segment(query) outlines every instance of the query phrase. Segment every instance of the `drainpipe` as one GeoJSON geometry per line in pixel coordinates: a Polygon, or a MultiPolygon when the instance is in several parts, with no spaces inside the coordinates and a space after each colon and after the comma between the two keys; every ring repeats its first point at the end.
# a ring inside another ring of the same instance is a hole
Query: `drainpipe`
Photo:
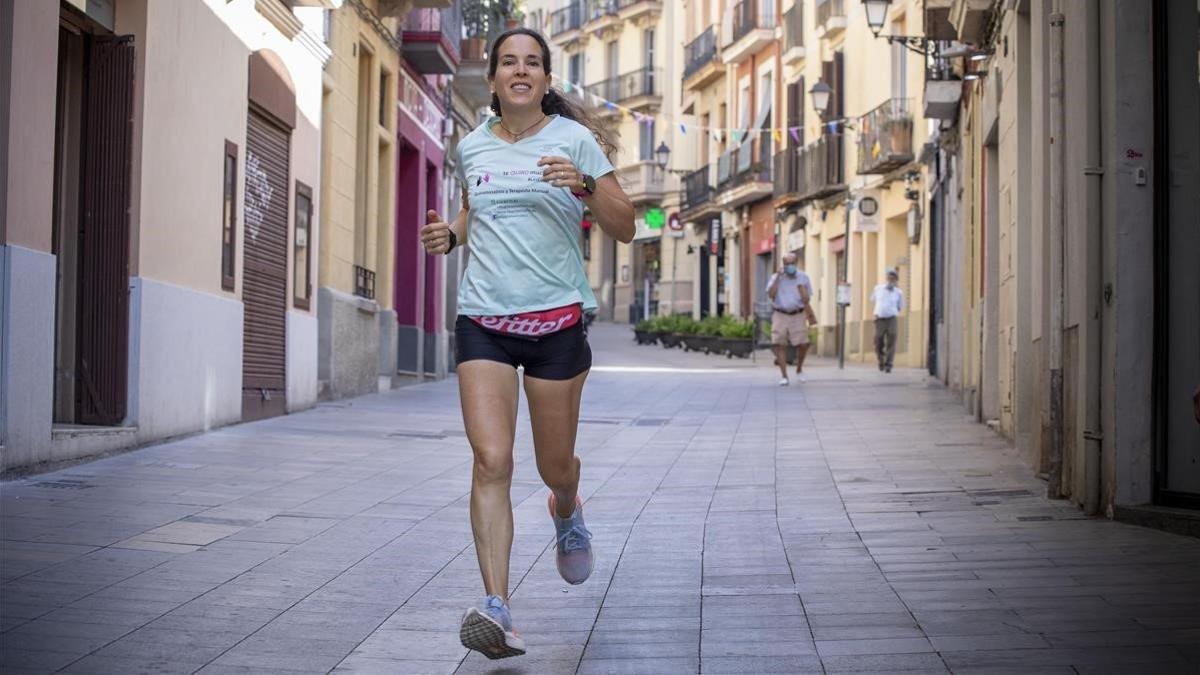
{"type": "Polygon", "coordinates": [[[1104,173],[1102,152],[1104,140],[1101,134],[1100,110],[1102,105],[1100,70],[1101,55],[1099,45],[1101,7],[1097,3],[1086,8],[1086,29],[1085,43],[1087,68],[1086,72],[1089,102],[1086,118],[1087,141],[1085,174],[1086,180],[1085,194],[1087,201],[1089,228],[1089,263],[1086,268],[1088,313],[1087,317],[1086,360],[1087,393],[1084,397],[1085,419],[1083,434],[1084,458],[1084,511],[1093,516],[1100,511],[1101,487],[1101,447],[1103,436],[1103,425],[1101,418],[1102,337],[1100,316],[1104,296],[1103,241],[1102,177],[1104,173]]]}
{"type": "Polygon", "coordinates": [[[1064,302],[1063,282],[1064,224],[1064,89],[1063,42],[1065,18],[1056,2],[1050,18],[1049,43],[1050,77],[1049,92],[1050,152],[1049,181],[1049,289],[1048,362],[1050,373],[1049,423],[1051,428],[1048,496],[1053,499],[1063,497],[1062,475],[1063,455],[1063,380],[1062,353],[1064,302]]]}

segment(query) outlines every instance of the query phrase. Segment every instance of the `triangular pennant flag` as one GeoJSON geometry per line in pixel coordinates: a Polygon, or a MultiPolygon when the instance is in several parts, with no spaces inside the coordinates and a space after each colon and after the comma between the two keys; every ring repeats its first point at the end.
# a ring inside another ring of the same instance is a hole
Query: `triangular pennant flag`
{"type": "Polygon", "coordinates": [[[572,85],[570,81],[564,80],[562,85],[564,92],[570,93],[572,90],[572,85]]]}
{"type": "Polygon", "coordinates": [[[792,127],[789,131],[794,143],[800,143],[799,131],[799,127],[792,127]]]}
{"type": "Polygon", "coordinates": [[[680,123],[680,129],[682,134],[686,134],[687,130],[685,125],[684,123],[680,123]]]}
{"type": "Polygon", "coordinates": [[[774,139],[777,144],[781,144],[783,139],[782,129],[777,128],[772,130],[774,139]]]}
{"type": "Polygon", "coordinates": [[[616,110],[616,105],[611,102],[606,100],[605,102],[604,100],[604,105],[608,110],[613,111],[611,110],[616,110]]]}

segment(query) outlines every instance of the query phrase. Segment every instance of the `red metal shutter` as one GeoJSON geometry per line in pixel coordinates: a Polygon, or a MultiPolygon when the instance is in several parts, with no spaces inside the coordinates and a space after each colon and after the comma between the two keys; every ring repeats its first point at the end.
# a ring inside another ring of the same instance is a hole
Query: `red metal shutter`
{"type": "Polygon", "coordinates": [[[243,364],[243,420],[251,420],[283,414],[286,410],[286,292],[289,165],[289,132],[252,109],[248,116],[243,228],[244,254],[242,293],[245,310],[243,364]]]}
{"type": "Polygon", "coordinates": [[[78,289],[76,419],[83,424],[114,425],[123,423],[127,409],[129,254],[129,217],[134,64],[133,37],[93,37],[90,41],[84,99],[78,289]]]}

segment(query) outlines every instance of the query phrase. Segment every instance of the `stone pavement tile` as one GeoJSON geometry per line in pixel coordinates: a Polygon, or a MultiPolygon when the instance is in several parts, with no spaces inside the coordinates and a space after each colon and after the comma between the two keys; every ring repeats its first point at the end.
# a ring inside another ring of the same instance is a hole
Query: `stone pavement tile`
{"type": "Polygon", "coordinates": [[[430,660],[460,659],[468,652],[460,643],[457,626],[450,630],[433,631],[399,630],[378,630],[354,647],[353,654],[374,658],[430,660]]]}
{"type": "Polygon", "coordinates": [[[728,675],[770,673],[809,674],[823,674],[820,659],[813,655],[791,655],[789,656],[756,656],[716,657],[704,656],[701,661],[701,673],[716,675],[728,675]]]}
{"type": "Polygon", "coordinates": [[[44,651],[83,654],[89,653],[104,646],[120,636],[76,635],[49,634],[42,632],[32,633],[21,630],[31,624],[26,624],[6,633],[0,634],[0,651],[14,650],[29,651],[44,651]]]}
{"type": "Polygon", "coordinates": [[[907,624],[834,626],[823,626],[813,623],[812,628],[813,637],[817,640],[855,640],[889,638],[920,638],[926,635],[916,623],[911,621],[907,624]]]}
{"type": "Polygon", "coordinates": [[[607,630],[600,628],[596,628],[587,644],[596,646],[614,644],[649,643],[677,643],[698,644],[701,635],[699,630],[607,630]]]}
{"type": "Polygon", "coordinates": [[[884,654],[924,653],[936,651],[925,637],[918,638],[885,638],[842,640],[822,640],[816,641],[816,648],[822,657],[833,656],[884,654]]]}
{"type": "Polygon", "coordinates": [[[999,635],[939,636],[931,636],[929,640],[936,650],[941,653],[964,651],[989,650],[1033,649],[1051,647],[1052,643],[1042,636],[1024,633],[1008,633],[999,635]]]}
{"type": "Polygon", "coordinates": [[[289,610],[279,615],[257,630],[254,634],[266,638],[287,638],[361,641],[380,627],[381,620],[377,616],[337,615],[326,613],[289,610]]]}
{"type": "Polygon", "coordinates": [[[949,652],[942,655],[947,665],[953,670],[961,667],[992,666],[1022,667],[1029,666],[1080,666],[1091,665],[1110,666],[1123,665],[1135,672],[1146,664],[1183,664],[1188,663],[1182,653],[1170,646],[1151,646],[1147,647],[1109,647],[988,650],[949,652]]]}
{"type": "Polygon", "coordinates": [[[631,617],[612,617],[602,614],[594,623],[596,630],[624,631],[685,630],[698,630],[702,627],[700,617],[653,617],[649,618],[631,617]]]}
{"type": "Polygon", "coordinates": [[[16,670],[20,669],[44,672],[52,672],[65,667],[85,655],[87,651],[77,652],[30,650],[5,647],[0,649],[0,671],[16,670]]]}
{"type": "Polygon", "coordinates": [[[1037,666],[1016,668],[1005,666],[998,666],[994,667],[984,666],[982,667],[955,668],[954,675],[1078,675],[1080,671],[1069,666],[1037,666]]]}
{"type": "Polygon", "coordinates": [[[694,673],[699,672],[700,658],[694,655],[689,657],[597,659],[586,658],[579,663],[578,675],[656,675],[694,673]]]}
{"type": "Polygon", "coordinates": [[[259,669],[261,673],[276,668],[328,672],[354,650],[357,643],[350,641],[300,639],[262,638],[252,636],[239,643],[215,660],[212,665],[245,666],[259,669]]]}
{"type": "MultiPolygon", "coordinates": [[[[436,661],[408,659],[401,660],[383,659],[351,654],[342,661],[330,672],[340,674],[385,675],[435,675],[444,674],[449,675],[455,673],[459,667],[459,661],[436,661]]],[[[208,675],[210,671],[206,668],[196,675],[208,675]]]]}
{"type": "Polygon", "coordinates": [[[835,673],[888,672],[926,671],[945,672],[947,664],[935,653],[902,653],[900,654],[871,654],[822,656],[822,662],[828,675],[835,673]]]}
{"type": "MultiPolygon", "coordinates": [[[[287,675],[295,673],[326,673],[326,670],[303,669],[286,669],[273,664],[267,672],[258,667],[209,664],[194,672],[206,675],[259,675],[265,672],[287,675]]],[[[374,671],[378,672],[390,672],[388,671],[374,671]]]]}
{"type": "Polygon", "coordinates": [[[817,655],[817,651],[811,640],[804,639],[775,641],[756,641],[724,640],[716,638],[702,640],[700,647],[701,657],[774,656],[817,655]]]}
{"type": "MultiPolygon", "coordinates": [[[[1138,664],[1137,672],[1153,673],[1155,675],[1195,675],[1197,669],[1195,660],[1191,660],[1185,663],[1171,662],[1159,662],[1138,664]]],[[[1122,664],[1089,664],[1073,666],[1073,671],[1079,675],[1126,675],[1132,671],[1130,666],[1122,664]]]]}
{"type": "Polygon", "coordinates": [[[1200,645],[1200,629],[1181,629],[1179,630],[1140,630],[1069,632],[1052,632],[1044,635],[1045,639],[1054,647],[1123,646],[1148,645],[1200,645]]]}
{"type": "Polygon", "coordinates": [[[185,662],[203,664],[218,657],[247,636],[242,633],[170,630],[142,628],[96,651],[94,655],[122,659],[174,659],[185,662]]]}
{"type": "Polygon", "coordinates": [[[694,656],[700,652],[696,640],[687,642],[643,643],[622,643],[588,644],[584,653],[584,659],[648,659],[671,658],[694,656]]]}
{"type": "Polygon", "coordinates": [[[95,623],[129,627],[130,630],[141,626],[161,616],[164,612],[156,609],[126,607],[121,609],[110,610],[106,609],[88,609],[72,607],[67,607],[50,612],[38,618],[50,622],[81,623],[95,623]]]}
{"type": "Polygon", "coordinates": [[[705,616],[716,615],[741,615],[752,614],[775,615],[803,615],[805,611],[799,597],[792,595],[747,595],[745,596],[712,596],[704,598],[703,605],[705,616]]]}
{"type": "MultiPolygon", "coordinates": [[[[697,618],[701,617],[701,602],[692,602],[684,605],[640,607],[620,606],[610,606],[606,604],[600,609],[599,620],[609,619],[632,618],[672,618],[676,617],[697,618]]],[[[710,601],[706,598],[705,603],[710,601]]]]}

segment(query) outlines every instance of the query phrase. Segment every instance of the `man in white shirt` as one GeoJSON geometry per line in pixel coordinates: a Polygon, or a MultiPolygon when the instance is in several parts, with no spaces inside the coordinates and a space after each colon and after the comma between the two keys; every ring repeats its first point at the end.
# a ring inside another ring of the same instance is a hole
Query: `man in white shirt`
{"type": "Polygon", "coordinates": [[[891,372],[893,361],[897,331],[897,317],[904,307],[904,294],[898,286],[898,272],[894,269],[889,268],[886,273],[887,283],[876,285],[870,298],[874,306],[875,326],[875,347],[879,369],[884,372],[891,372]]]}

